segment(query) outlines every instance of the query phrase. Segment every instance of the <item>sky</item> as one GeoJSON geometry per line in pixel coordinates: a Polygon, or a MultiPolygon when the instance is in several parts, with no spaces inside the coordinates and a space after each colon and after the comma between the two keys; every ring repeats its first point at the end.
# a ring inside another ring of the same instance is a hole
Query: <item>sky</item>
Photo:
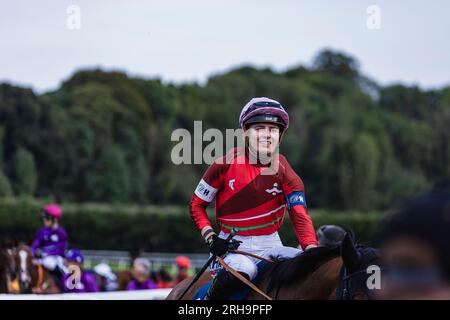
{"type": "Polygon", "coordinates": [[[309,66],[317,53],[324,48],[340,50],[357,58],[364,73],[383,86],[400,82],[409,85],[418,85],[427,90],[450,85],[450,0],[421,1],[415,0],[353,0],[326,1],[322,0],[279,0],[275,1],[261,0],[238,1],[234,0],[166,0],[162,1],[114,0],[72,0],[8,1],[2,0],[0,4],[0,81],[33,88],[39,93],[57,89],[61,82],[70,77],[76,70],[100,67],[106,70],[118,70],[144,78],[160,78],[166,82],[205,82],[209,76],[246,64],[258,67],[270,67],[279,72],[300,65],[309,66]]]}

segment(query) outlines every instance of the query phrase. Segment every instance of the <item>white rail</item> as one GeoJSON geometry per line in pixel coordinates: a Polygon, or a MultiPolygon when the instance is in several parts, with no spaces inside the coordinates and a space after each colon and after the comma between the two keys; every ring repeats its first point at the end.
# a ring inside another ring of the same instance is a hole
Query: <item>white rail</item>
{"type": "MultiPolygon", "coordinates": [[[[82,250],[85,257],[85,267],[90,268],[98,263],[103,262],[116,265],[120,269],[126,269],[129,267],[131,260],[128,252],[124,251],[91,250],[82,250]]],[[[209,257],[208,254],[178,253],[173,253],[145,252],[140,256],[147,258],[155,269],[164,266],[173,266],[175,263],[175,258],[180,255],[185,255],[190,258],[192,267],[197,268],[201,268],[209,257]]]]}
{"type": "Polygon", "coordinates": [[[0,294],[0,300],[161,300],[165,299],[172,289],[167,287],[166,289],[153,289],[147,290],[125,291],[104,292],[92,293],[75,293],[53,294],[0,294]]]}

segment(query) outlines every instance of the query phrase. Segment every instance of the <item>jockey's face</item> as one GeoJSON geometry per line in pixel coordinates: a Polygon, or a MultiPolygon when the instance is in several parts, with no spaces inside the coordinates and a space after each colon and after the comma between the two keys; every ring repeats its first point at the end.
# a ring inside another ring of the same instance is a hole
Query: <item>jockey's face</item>
{"type": "Polygon", "coordinates": [[[149,274],[145,272],[139,271],[141,270],[132,269],[132,274],[135,279],[139,282],[141,283],[146,281],[149,277],[149,274]]]}
{"type": "Polygon", "coordinates": [[[44,226],[47,227],[52,227],[53,223],[53,218],[50,216],[46,214],[44,216],[43,214],[43,218],[44,226]]]}
{"type": "Polygon", "coordinates": [[[419,239],[408,236],[401,236],[386,244],[382,249],[384,262],[387,269],[387,274],[381,278],[382,282],[380,295],[382,299],[417,299],[426,300],[433,299],[446,300],[450,299],[450,283],[444,279],[440,271],[442,269],[436,249],[431,245],[419,239]]]}
{"type": "Polygon", "coordinates": [[[249,126],[245,133],[248,137],[249,147],[258,153],[258,155],[266,156],[270,157],[274,153],[277,148],[279,144],[280,136],[280,130],[278,126],[273,124],[265,123],[257,123],[249,126]]]}
{"type": "Polygon", "coordinates": [[[143,282],[147,280],[149,278],[151,270],[150,270],[149,266],[142,263],[139,263],[135,262],[132,269],[132,274],[137,281],[142,283],[143,282]]]}
{"type": "Polygon", "coordinates": [[[188,273],[188,268],[184,267],[178,267],[178,273],[182,275],[184,275],[188,273]]]}

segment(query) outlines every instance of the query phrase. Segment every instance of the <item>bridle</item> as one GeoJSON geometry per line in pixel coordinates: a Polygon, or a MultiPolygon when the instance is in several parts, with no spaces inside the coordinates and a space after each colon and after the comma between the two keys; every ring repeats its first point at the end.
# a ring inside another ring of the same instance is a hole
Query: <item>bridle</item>
{"type": "Polygon", "coordinates": [[[342,279],[343,285],[342,293],[338,298],[338,300],[351,300],[349,286],[350,281],[355,278],[361,276],[362,274],[366,274],[366,270],[364,269],[358,271],[353,273],[349,274],[347,269],[344,265],[343,268],[343,275],[342,279]]]}
{"type": "MultiPolygon", "coordinates": [[[[351,282],[352,281],[363,276],[367,276],[368,275],[367,271],[369,266],[373,264],[379,265],[380,256],[377,249],[357,245],[355,249],[359,252],[360,258],[359,266],[355,272],[350,273],[344,262],[340,273],[341,278],[337,290],[335,298],[339,300],[349,300],[353,299],[350,292],[351,282]]],[[[387,269],[379,267],[381,272],[387,269]]]]}
{"type": "MultiPolygon", "coordinates": [[[[358,271],[348,274],[348,269],[343,264],[341,274],[342,274],[342,278],[341,280],[343,284],[342,287],[342,293],[338,296],[335,298],[338,300],[351,300],[352,298],[350,295],[350,289],[349,287],[352,280],[359,277],[363,275],[367,275],[367,268],[364,268],[358,271]]],[[[387,268],[381,268],[380,266],[380,271],[382,272],[387,270],[387,268]]]]}

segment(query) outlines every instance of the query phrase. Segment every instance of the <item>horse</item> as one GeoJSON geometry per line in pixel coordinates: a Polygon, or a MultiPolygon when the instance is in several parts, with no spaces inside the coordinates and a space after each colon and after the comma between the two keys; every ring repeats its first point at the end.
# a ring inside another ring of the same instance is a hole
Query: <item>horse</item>
{"type": "Polygon", "coordinates": [[[31,248],[27,245],[22,243],[15,248],[15,254],[14,254],[16,269],[16,276],[19,282],[19,287],[20,293],[41,293],[45,294],[56,293],[60,293],[61,291],[56,281],[51,273],[43,267],[39,260],[35,260],[33,257],[31,248]]]}
{"type": "Polygon", "coordinates": [[[128,283],[133,279],[132,274],[130,270],[123,270],[116,273],[118,285],[118,290],[121,291],[127,290],[128,283]]]}
{"type": "Polygon", "coordinates": [[[15,251],[15,247],[11,244],[7,244],[2,242],[0,245],[0,293],[19,293],[18,282],[16,278],[16,268],[15,251]]]}
{"type": "Polygon", "coordinates": [[[8,253],[8,249],[1,247],[0,250],[0,293],[9,293],[10,291],[10,278],[9,269],[11,265],[11,260],[8,253]]]}
{"type": "MultiPolygon", "coordinates": [[[[266,265],[255,285],[275,300],[327,300],[331,299],[348,300],[368,299],[373,297],[367,285],[367,280],[370,275],[366,272],[368,267],[372,265],[380,265],[381,258],[377,249],[356,244],[351,235],[347,233],[340,245],[333,248],[319,247],[308,250],[293,258],[282,260],[278,260],[266,265]]],[[[200,287],[211,281],[210,273],[204,272],[196,283],[187,291],[181,300],[191,300],[200,287]]],[[[179,283],[165,299],[170,300],[178,300],[181,295],[192,281],[192,276],[179,283]]],[[[259,300],[266,299],[253,290],[246,295],[246,300],[259,300]]]]}

